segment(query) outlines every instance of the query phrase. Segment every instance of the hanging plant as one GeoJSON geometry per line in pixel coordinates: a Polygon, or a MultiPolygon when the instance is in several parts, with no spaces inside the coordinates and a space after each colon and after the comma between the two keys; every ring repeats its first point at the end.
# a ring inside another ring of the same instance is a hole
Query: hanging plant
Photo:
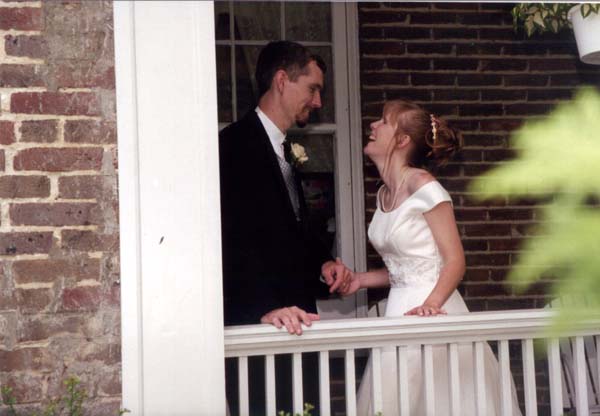
{"type": "Polygon", "coordinates": [[[600,11],[600,3],[519,3],[513,7],[512,11],[513,21],[513,26],[516,32],[522,26],[529,37],[536,33],[557,33],[566,28],[572,28],[571,22],[568,16],[569,9],[577,5],[581,5],[579,10],[583,19],[593,14],[598,14],[600,11]]]}

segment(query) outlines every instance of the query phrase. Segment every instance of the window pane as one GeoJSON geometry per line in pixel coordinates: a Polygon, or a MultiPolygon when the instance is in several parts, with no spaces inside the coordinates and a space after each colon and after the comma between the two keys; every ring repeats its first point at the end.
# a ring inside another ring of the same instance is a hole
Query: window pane
{"type": "Polygon", "coordinates": [[[231,71],[231,65],[230,46],[216,46],[217,78],[218,119],[219,122],[230,122],[233,120],[232,113],[232,94],[231,71]]]}
{"type": "Polygon", "coordinates": [[[285,9],[286,39],[297,41],[322,41],[327,42],[331,41],[331,7],[330,3],[316,2],[285,2],[285,9]]]}
{"type": "Polygon", "coordinates": [[[237,115],[238,119],[244,116],[248,111],[256,106],[258,102],[258,90],[254,76],[258,55],[262,47],[258,46],[236,46],[236,77],[237,99],[237,115]]]}
{"type": "Polygon", "coordinates": [[[321,96],[322,104],[322,108],[312,113],[308,123],[331,123],[335,122],[334,90],[333,75],[334,72],[331,47],[327,46],[328,47],[310,47],[309,50],[313,53],[322,57],[327,67],[327,71],[325,75],[324,86],[321,96]]]}
{"type": "Polygon", "coordinates": [[[295,131],[288,134],[288,139],[293,143],[298,143],[304,146],[309,160],[299,168],[302,185],[308,210],[308,220],[313,230],[315,230],[319,238],[328,248],[332,249],[332,254],[335,255],[335,207],[334,156],[333,151],[334,137],[330,134],[302,134],[295,131]]]}
{"type": "Polygon", "coordinates": [[[281,38],[280,19],[280,4],[277,2],[236,2],[234,5],[235,29],[235,38],[242,40],[275,40],[281,38]]]}
{"type": "Polygon", "coordinates": [[[218,1],[214,3],[215,25],[215,39],[220,40],[229,39],[230,27],[229,2],[222,1],[218,1]]]}

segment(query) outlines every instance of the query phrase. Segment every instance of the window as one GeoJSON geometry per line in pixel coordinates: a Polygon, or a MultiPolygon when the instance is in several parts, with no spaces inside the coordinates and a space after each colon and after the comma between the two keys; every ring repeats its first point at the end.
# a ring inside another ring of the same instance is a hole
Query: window
{"type": "MultiPolygon", "coordinates": [[[[357,62],[350,66],[348,61],[358,57],[349,57],[349,41],[347,33],[357,33],[348,29],[348,14],[355,10],[355,5],[349,4],[318,2],[228,2],[215,2],[215,25],[219,123],[221,128],[242,117],[257,105],[257,87],[253,76],[259,50],[270,41],[285,39],[301,43],[323,58],[327,66],[321,109],[313,113],[305,129],[293,129],[288,132],[288,140],[302,144],[306,149],[310,160],[301,166],[302,183],[309,210],[309,219],[324,243],[331,247],[333,256],[339,255],[348,265],[360,269],[365,262],[362,180],[362,162],[360,148],[360,114],[355,117],[358,127],[351,128],[350,117],[352,109],[359,111],[358,103],[350,101],[348,92],[349,68],[358,68],[357,62]],[[358,156],[354,145],[354,155],[352,143],[358,144],[358,156]]],[[[356,309],[366,301],[362,295],[355,299],[332,301],[322,307],[332,312],[324,314],[334,317],[363,315],[365,311],[356,309]]]]}

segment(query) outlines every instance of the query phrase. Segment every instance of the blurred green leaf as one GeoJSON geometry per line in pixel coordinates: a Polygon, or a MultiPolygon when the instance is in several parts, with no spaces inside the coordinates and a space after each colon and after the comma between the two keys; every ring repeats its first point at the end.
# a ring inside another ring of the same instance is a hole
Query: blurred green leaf
{"type": "Polygon", "coordinates": [[[590,86],[579,91],[573,101],[560,104],[548,117],[542,120],[528,122],[513,135],[512,142],[517,154],[516,159],[501,166],[474,180],[470,185],[470,190],[478,200],[511,197],[553,197],[549,203],[539,208],[539,222],[533,231],[539,237],[526,239],[516,265],[509,274],[508,281],[514,285],[517,292],[522,291],[545,275],[559,273],[560,280],[553,285],[553,294],[558,297],[572,297],[582,301],[573,303],[561,313],[557,321],[557,328],[573,320],[600,314],[600,207],[589,201],[600,201],[600,94],[590,86]]]}

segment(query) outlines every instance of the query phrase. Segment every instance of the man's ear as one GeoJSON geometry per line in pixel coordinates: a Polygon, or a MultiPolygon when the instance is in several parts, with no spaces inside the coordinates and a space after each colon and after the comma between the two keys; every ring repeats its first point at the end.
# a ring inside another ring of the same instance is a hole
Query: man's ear
{"type": "Polygon", "coordinates": [[[274,74],[273,81],[274,84],[277,92],[281,94],[283,90],[285,84],[289,79],[287,74],[285,70],[281,69],[274,74]]]}

